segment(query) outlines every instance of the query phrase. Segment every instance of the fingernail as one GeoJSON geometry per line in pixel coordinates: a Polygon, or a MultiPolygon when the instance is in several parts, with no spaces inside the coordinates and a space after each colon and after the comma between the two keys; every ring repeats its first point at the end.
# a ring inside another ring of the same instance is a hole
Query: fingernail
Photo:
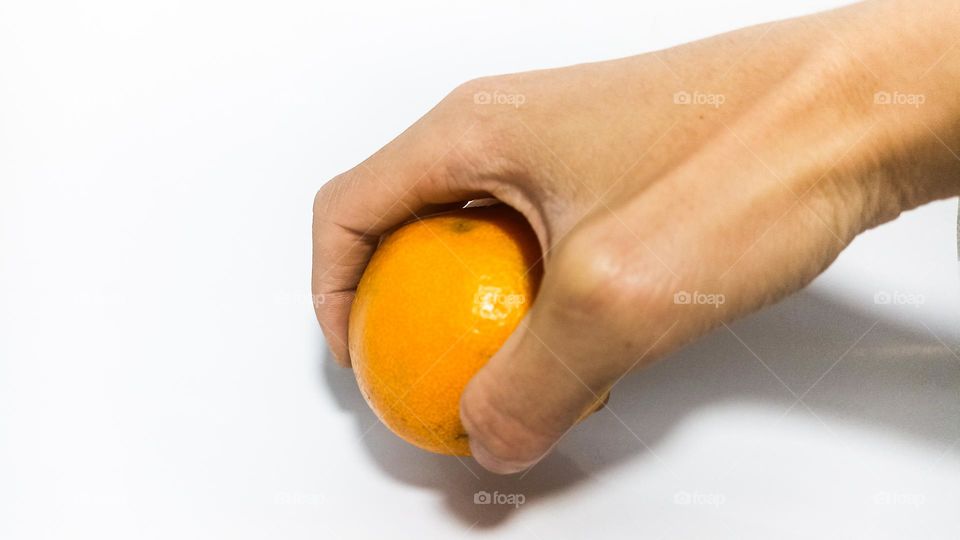
{"type": "Polygon", "coordinates": [[[496,457],[481,443],[475,439],[471,438],[470,443],[471,453],[475,460],[488,470],[498,474],[514,474],[526,470],[536,463],[536,460],[527,463],[506,461],[496,457]]]}

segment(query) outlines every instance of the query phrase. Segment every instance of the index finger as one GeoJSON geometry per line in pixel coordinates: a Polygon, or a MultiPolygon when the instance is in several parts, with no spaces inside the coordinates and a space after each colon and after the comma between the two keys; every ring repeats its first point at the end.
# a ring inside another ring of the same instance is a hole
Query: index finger
{"type": "Polygon", "coordinates": [[[470,127],[454,138],[445,137],[445,133],[428,133],[421,125],[416,125],[361,164],[329,181],[317,192],[313,209],[313,256],[312,289],[316,315],[330,349],[338,363],[345,366],[350,364],[347,336],[349,314],[357,284],[381,236],[396,225],[434,210],[436,206],[483,196],[483,191],[469,187],[468,176],[457,147],[462,146],[470,127]]]}

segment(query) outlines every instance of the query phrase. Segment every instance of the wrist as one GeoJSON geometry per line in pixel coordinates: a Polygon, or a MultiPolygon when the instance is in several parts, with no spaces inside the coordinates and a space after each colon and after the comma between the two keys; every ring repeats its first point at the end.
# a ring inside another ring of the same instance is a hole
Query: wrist
{"type": "Polygon", "coordinates": [[[836,33],[833,54],[847,56],[846,63],[852,67],[848,99],[852,108],[861,107],[872,130],[861,171],[868,190],[893,200],[896,208],[881,213],[876,221],[883,222],[887,214],[911,209],[933,200],[960,195],[960,50],[956,28],[960,27],[960,9],[954,1],[930,0],[923,2],[890,0],[870,2],[821,16],[827,25],[833,25],[836,33]]]}

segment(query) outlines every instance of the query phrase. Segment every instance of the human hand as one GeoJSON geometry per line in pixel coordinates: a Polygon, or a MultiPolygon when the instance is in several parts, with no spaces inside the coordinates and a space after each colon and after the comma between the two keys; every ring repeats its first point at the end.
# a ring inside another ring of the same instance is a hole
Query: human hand
{"type": "Polygon", "coordinates": [[[315,199],[313,290],[325,297],[316,314],[337,361],[348,365],[347,322],[354,289],[381,235],[404,221],[470,199],[494,197],[524,213],[536,232],[544,252],[544,282],[526,320],[465,389],[460,416],[469,434],[473,456],[486,468],[501,473],[520,471],[538,460],[629,371],[642,367],[716,327],[792,293],[815,278],[857,234],[922,203],[960,193],[960,159],[955,155],[960,137],[960,51],[950,48],[959,15],[946,1],[908,2],[896,1],[867,3],[831,13],[752,28],[663,51],[615,61],[474,80],[460,87],[404,133],[361,164],[327,183],[315,199]],[[890,54],[902,34],[914,36],[910,49],[890,54]]]}

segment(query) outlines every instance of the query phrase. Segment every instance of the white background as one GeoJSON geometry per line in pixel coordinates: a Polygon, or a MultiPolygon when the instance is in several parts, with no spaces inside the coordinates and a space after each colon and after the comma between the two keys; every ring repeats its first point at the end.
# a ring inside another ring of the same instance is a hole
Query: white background
{"type": "Polygon", "coordinates": [[[477,76],[631,55],[755,23],[830,7],[832,1],[539,2],[402,3],[342,2],[56,2],[0,0],[0,538],[450,538],[492,535],[517,538],[957,538],[960,534],[960,299],[955,244],[956,201],[933,204],[863,236],[807,291],[693,345],[617,388],[609,408],[567,436],[553,455],[522,479],[501,477],[411,448],[380,426],[357,393],[351,374],[329,364],[309,303],[310,215],[313,194],[326,179],[358,162],[405,128],[458,83],[477,76]],[[472,503],[477,490],[524,495],[521,508],[472,503]],[[916,303],[876,304],[878,292],[916,303]]]}

